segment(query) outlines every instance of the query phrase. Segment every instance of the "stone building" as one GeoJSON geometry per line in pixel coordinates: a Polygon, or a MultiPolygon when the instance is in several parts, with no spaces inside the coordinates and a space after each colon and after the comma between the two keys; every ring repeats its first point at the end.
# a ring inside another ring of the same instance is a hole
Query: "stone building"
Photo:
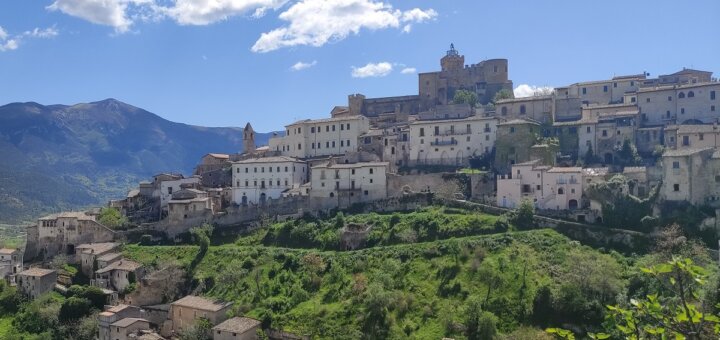
{"type": "Polygon", "coordinates": [[[183,189],[187,189],[192,188],[198,189],[200,185],[200,176],[195,176],[188,178],[184,178],[181,174],[181,178],[174,179],[170,180],[165,180],[160,183],[160,207],[164,214],[168,214],[168,204],[172,198],[174,193],[179,191],[183,189]]]}
{"type": "Polygon", "coordinates": [[[39,219],[36,225],[29,226],[27,230],[28,236],[24,256],[26,260],[51,258],[58,254],[76,255],[75,247],[80,244],[103,242],[110,242],[114,240],[116,235],[114,231],[95,221],[95,217],[81,212],[64,212],[62,213],[49,215],[39,219]]]}
{"type": "Polygon", "coordinates": [[[706,83],[693,83],[685,85],[661,86],[638,89],[638,106],[640,113],[643,126],[661,125],[682,124],[716,123],[720,117],[720,82],[710,82],[706,83]]]}
{"type": "Polygon", "coordinates": [[[140,263],[126,259],[120,259],[120,260],[112,262],[106,266],[95,271],[94,279],[92,280],[92,284],[101,288],[113,290],[119,292],[124,291],[127,287],[143,277],[144,273],[144,269],[140,263]]]}
{"type": "Polygon", "coordinates": [[[495,167],[502,173],[510,170],[511,165],[530,161],[532,159],[531,154],[531,147],[537,143],[541,133],[541,127],[538,122],[524,119],[515,119],[506,122],[498,123],[497,128],[495,148],[495,167]]]}
{"type": "Polygon", "coordinates": [[[212,199],[209,197],[207,192],[195,189],[181,189],[183,190],[176,191],[168,202],[168,217],[169,221],[178,223],[184,220],[197,217],[210,216],[214,213],[214,207],[212,199]]]}
{"type": "Polygon", "coordinates": [[[518,206],[524,198],[531,201],[537,209],[546,210],[575,210],[581,208],[583,189],[583,169],[578,167],[553,167],[541,165],[537,160],[513,165],[511,175],[500,175],[497,179],[497,204],[502,207],[513,208],[518,206]]]}
{"type": "Polygon", "coordinates": [[[188,295],[170,304],[169,316],[172,330],[176,333],[194,325],[198,319],[203,318],[209,320],[211,324],[216,325],[226,320],[228,311],[233,303],[220,302],[207,299],[202,297],[188,295]]]}
{"type": "Polygon", "coordinates": [[[227,187],[231,185],[231,175],[229,169],[231,165],[229,154],[209,153],[201,158],[201,162],[197,165],[193,174],[200,177],[200,182],[203,187],[210,188],[216,188],[227,187]]]}
{"type": "Polygon", "coordinates": [[[696,205],[701,205],[720,198],[718,191],[720,184],[720,168],[716,165],[720,156],[713,148],[705,147],[703,148],[690,148],[675,150],[666,150],[662,157],[663,182],[660,193],[660,198],[665,201],[684,201],[696,205]]]}
{"type": "Polygon", "coordinates": [[[541,95],[535,96],[500,100],[495,103],[495,115],[499,118],[506,120],[519,119],[523,119],[527,118],[545,124],[552,124],[553,120],[553,95],[541,95]]]}
{"type": "Polygon", "coordinates": [[[257,333],[261,326],[261,322],[252,318],[242,317],[233,317],[219,324],[212,328],[213,340],[254,340],[259,338],[257,333]]]}
{"type": "Polygon", "coordinates": [[[104,242],[102,243],[95,243],[83,244],[76,246],[76,257],[75,262],[80,264],[82,273],[91,278],[95,269],[96,270],[98,265],[97,261],[99,257],[113,252],[118,250],[119,244],[112,242],[104,242]]]}
{"type": "Polygon", "coordinates": [[[308,180],[308,167],[307,163],[296,158],[285,156],[273,156],[275,157],[253,158],[232,163],[233,203],[240,205],[257,204],[264,204],[267,200],[280,198],[285,191],[299,187],[308,180]]]}
{"type": "Polygon", "coordinates": [[[469,106],[454,115],[444,114],[440,112],[432,112],[427,115],[420,114],[418,119],[409,125],[409,160],[408,165],[412,166],[419,165],[436,165],[467,166],[469,157],[492,153],[495,142],[497,119],[493,117],[485,117],[477,115],[472,115],[469,106]]]}
{"type": "Polygon", "coordinates": [[[57,280],[57,271],[48,269],[36,268],[31,268],[18,273],[16,277],[18,290],[25,296],[31,299],[34,299],[53,290],[57,280]]]}
{"type": "Polygon", "coordinates": [[[255,133],[250,123],[248,122],[243,130],[243,154],[249,154],[253,153],[256,149],[255,138],[255,133]]]}
{"type": "Polygon", "coordinates": [[[359,136],[367,132],[370,126],[368,118],[361,116],[345,116],[332,118],[312,120],[308,119],[299,121],[286,126],[286,135],[271,138],[269,142],[269,148],[278,152],[282,155],[301,159],[339,155],[351,152],[356,152],[358,148],[357,142],[359,136]]]}
{"type": "Polygon", "coordinates": [[[129,339],[134,340],[138,338],[135,335],[139,332],[138,331],[150,329],[150,324],[147,320],[140,318],[124,318],[113,323],[109,326],[110,334],[110,339],[115,340],[127,340],[129,339]]]}
{"type": "Polygon", "coordinates": [[[702,125],[674,125],[668,126],[664,129],[665,137],[665,146],[670,149],[685,149],[710,147],[715,148],[720,147],[720,130],[716,124],[704,124],[702,125]]]}
{"type": "Polygon", "coordinates": [[[2,248],[0,251],[0,279],[6,280],[10,283],[15,283],[16,274],[23,270],[23,256],[22,252],[18,249],[2,248]]]}
{"type": "Polygon", "coordinates": [[[338,164],[326,163],[312,167],[311,176],[311,188],[309,194],[310,198],[333,198],[337,199],[337,206],[346,207],[355,203],[371,201],[387,198],[387,171],[388,163],[384,162],[363,162],[359,163],[338,164]]]}

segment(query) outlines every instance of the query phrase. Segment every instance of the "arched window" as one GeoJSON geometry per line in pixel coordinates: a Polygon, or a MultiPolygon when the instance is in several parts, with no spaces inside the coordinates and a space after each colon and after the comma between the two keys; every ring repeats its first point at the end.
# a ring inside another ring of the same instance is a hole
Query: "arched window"
{"type": "Polygon", "coordinates": [[[558,194],[561,195],[565,194],[564,193],[564,189],[563,188],[559,188],[558,190],[558,194]]]}
{"type": "Polygon", "coordinates": [[[520,108],[520,114],[526,114],[526,109],[525,105],[521,105],[520,108]]]}
{"type": "Polygon", "coordinates": [[[687,96],[689,97],[687,98],[691,98],[694,97],[694,93],[693,91],[689,91],[687,96]]]}
{"type": "Polygon", "coordinates": [[[507,107],[503,106],[501,110],[501,114],[503,115],[507,115],[507,107]]]}
{"type": "Polygon", "coordinates": [[[334,197],[334,193],[332,191],[330,194],[330,197],[334,197]]]}
{"type": "Polygon", "coordinates": [[[678,96],[678,98],[685,98],[685,96],[684,92],[680,92],[678,96]]]}

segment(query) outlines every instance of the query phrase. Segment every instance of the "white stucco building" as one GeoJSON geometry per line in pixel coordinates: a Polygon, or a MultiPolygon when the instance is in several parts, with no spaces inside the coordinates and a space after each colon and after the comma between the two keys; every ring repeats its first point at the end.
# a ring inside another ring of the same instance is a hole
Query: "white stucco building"
{"type": "Polygon", "coordinates": [[[693,83],[679,86],[661,86],[638,89],[638,104],[643,124],[648,125],[660,125],[694,123],[710,123],[717,122],[720,117],[720,82],[709,82],[705,83],[693,83]]]}
{"type": "Polygon", "coordinates": [[[561,210],[572,210],[580,208],[583,191],[583,169],[578,167],[553,167],[538,165],[538,160],[512,165],[512,175],[501,175],[497,177],[497,206],[512,208],[518,207],[523,199],[527,199],[534,203],[536,209],[561,210]]]}
{"type": "Polygon", "coordinates": [[[160,184],[160,199],[161,209],[167,213],[168,207],[168,203],[172,198],[173,193],[179,191],[185,187],[199,186],[200,182],[200,176],[193,176],[188,178],[181,178],[179,179],[162,181],[160,184]]]}
{"type": "Polygon", "coordinates": [[[369,121],[365,116],[359,115],[355,116],[342,116],[331,118],[314,120],[308,119],[299,121],[286,126],[286,135],[271,138],[269,142],[269,149],[279,152],[283,155],[298,158],[309,158],[344,154],[357,151],[358,137],[368,131],[370,126],[369,121]]]}
{"type": "Polygon", "coordinates": [[[311,188],[309,194],[310,197],[326,198],[337,198],[340,205],[347,205],[358,202],[362,202],[383,199],[387,197],[387,174],[388,162],[362,162],[351,164],[336,164],[326,163],[312,167],[311,176],[311,188]]]}
{"type": "Polygon", "coordinates": [[[424,119],[413,122],[409,125],[410,134],[409,152],[409,165],[445,165],[462,166],[467,164],[469,156],[477,156],[491,152],[495,144],[498,120],[494,117],[484,117],[476,115],[468,117],[454,118],[424,119]]]}
{"type": "Polygon", "coordinates": [[[232,163],[232,178],[233,202],[238,205],[257,204],[263,203],[267,200],[280,198],[283,192],[294,188],[298,188],[308,180],[308,167],[307,163],[296,158],[285,156],[275,156],[262,158],[253,158],[232,163]]]}

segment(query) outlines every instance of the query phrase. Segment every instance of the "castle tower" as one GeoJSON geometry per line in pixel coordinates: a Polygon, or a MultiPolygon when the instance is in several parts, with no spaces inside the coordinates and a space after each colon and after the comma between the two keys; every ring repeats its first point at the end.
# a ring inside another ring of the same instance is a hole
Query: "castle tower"
{"type": "Polygon", "coordinates": [[[243,153],[247,154],[252,153],[256,150],[256,147],[254,135],[254,131],[250,123],[248,122],[243,130],[243,153]]]}
{"type": "Polygon", "coordinates": [[[459,55],[458,51],[454,48],[454,44],[451,43],[450,50],[447,51],[445,56],[441,59],[441,67],[442,71],[446,71],[457,70],[463,69],[464,65],[464,56],[459,55]]]}

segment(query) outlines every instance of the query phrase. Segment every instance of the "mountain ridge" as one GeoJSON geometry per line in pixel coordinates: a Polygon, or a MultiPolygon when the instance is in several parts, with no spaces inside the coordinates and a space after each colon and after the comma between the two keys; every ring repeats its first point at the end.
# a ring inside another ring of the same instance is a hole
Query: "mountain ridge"
{"type": "MultiPolygon", "coordinates": [[[[170,121],[151,112],[111,98],[100,101],[67,105],[61,104],[43,105],[36,102],[15,102],[0,106],[0,176],[0,223],[16,223],[33,219],[43,214],[65,209],[73,209],[102,204],[112,198],[123,197],[128,189],[139,181],[160,172],[178,172],[190,174],[202,155],[210,152],[235,153],[242,149],[242,127],[206,127],[170,121]]],[[[271,133],[256,133],[256,141],[260,144],[266,143],[271,133]]]]}

